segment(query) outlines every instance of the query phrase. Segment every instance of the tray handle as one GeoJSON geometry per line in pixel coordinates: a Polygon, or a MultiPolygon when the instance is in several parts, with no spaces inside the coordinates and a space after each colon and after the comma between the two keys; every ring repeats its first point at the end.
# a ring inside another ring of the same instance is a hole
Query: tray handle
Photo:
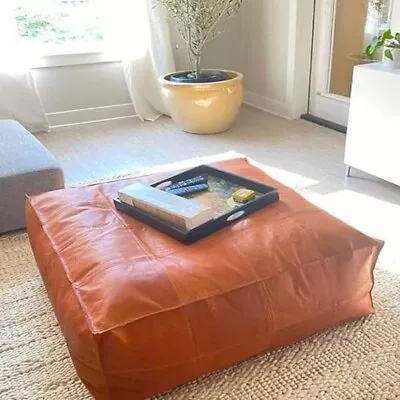
{"type": "Polygon", "coordinates": [[[241,210],[234,213],[229,216],[228,216],[226,220],[229,222],[232,222],[237,220],[244,216],[246,213],[246,211],[245,210],[241,210]]]}

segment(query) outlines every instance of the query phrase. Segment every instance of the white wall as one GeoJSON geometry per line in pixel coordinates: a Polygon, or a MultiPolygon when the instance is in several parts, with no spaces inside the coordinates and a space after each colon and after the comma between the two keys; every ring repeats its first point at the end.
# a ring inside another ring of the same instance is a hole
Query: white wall
{"type": "Polygon", "coordinates": [[[246,77],[246,90],[245,99],[247,103],[287,118],[297,118],[307,110],[308,83],[310,64],[313,6],[313,0],[251,0],[246,4],[241,16],[243,37],[243,72],[246,77]]]}
{"type": "Polygon", "coordinates": [[[289,8],[289,0],[254,0],[247,3],[244,8],[242,15],[242,30],[244,46],[242,51],[243,63],[243,70],[246,75],[246,88],[249,92],[265,96],[273,101],[284,102],[286,95],[286,69],[288,60],[287,41],[287,37],[289,22],[288,14],[289,8]]]}
{"type": "Polygon", "coordinates": [[[133,107],[128,105],[131,101],[126,87],[122,64],[117,62],[103,63],[43,68],[35,69],[34,73],[38,90],[51,125],[56,125],[129,115],[134,113],[133,107]]]}
{"type": "Polygon", "coordinates": [[[392,29],[396,31],[400,31],[400,0],[393,0],[393,5],[392,14],[391,25],[392,29]]]}
{"type": "Polygon", "coordinates": [[[93,64],[59,67],[45,68],[36,70],[36,82],[41,95],[44,106],[47,112],[51,113],[60,111],[80,109],[90,107],[96,107],[127,103],[131,102],[130,101],[123,74],[121,63],[100,63],[98,64],[93,64]]]}

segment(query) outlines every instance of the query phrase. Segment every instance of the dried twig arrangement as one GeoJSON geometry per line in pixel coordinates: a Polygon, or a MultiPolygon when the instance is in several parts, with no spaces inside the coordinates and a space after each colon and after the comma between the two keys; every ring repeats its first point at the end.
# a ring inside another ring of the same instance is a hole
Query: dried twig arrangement
{"type": "Polygon", "coordinates": [[[229,18],[237,14],[245,0],[154,0],[156,4],[159,4],[164,6],[170,19],[175,25],[187,46],[189,58],[192,65],[192,70],[196,76],[200,76],[201,66],[201,59],[206,43],[214,39],[221,33],[218,26],[221,20],[229,18]]]}

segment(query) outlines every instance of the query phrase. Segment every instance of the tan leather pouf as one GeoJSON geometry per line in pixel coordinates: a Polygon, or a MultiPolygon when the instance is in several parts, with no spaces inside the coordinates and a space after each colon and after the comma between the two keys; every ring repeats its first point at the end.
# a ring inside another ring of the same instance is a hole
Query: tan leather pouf
{"type": "Polygon", "coordinates": [[[115,210],[112,200],[118,189],[136,181],[153,182],[163,176],[151,176],[47,193],[29,198],[26,207],[27,226],[32,246],[39,268],[78,374],[96,399],[129,400],[144,399],[205,374],[252,356],[299,340],[333,325],[372,313],[371,291],[373,286],[373,271],[382,243],[368,237],[314,206],[290,189],[275,181],[243,159],[215,163],[216,167],[280,188],[280,201],[190,246],[186,246],[163,234],[115,210]]]}

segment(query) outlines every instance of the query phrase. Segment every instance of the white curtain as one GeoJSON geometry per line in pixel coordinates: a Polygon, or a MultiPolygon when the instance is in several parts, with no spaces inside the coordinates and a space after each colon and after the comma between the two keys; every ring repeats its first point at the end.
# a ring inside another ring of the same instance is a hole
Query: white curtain
{"type": "Polygon", "coordinates": [[[175,71],[175,66],[168,25],[164,11],[161,6],[154,7],[154,0],[104,0],[104,19],[106,23],[106,30],[105,34],[110,50],[123,57],[124,61],[126,80],[129,92],[137,114],[142,120],[155,121],[160,115],[168,113],[161,95],[160,87],[157,79],[161,75],[175,71]]]}
{"type": "Polygon", "coordinates": [[[13,15],[13,1],[7,0],[0,5],[0,119],[15,119],[33,133],[35,133],[48,130],[48,125],[42,105],[31,72],[29,68],[30,56],[27,49],[23,47],[17,31],[16,22],[13,15]]]}

